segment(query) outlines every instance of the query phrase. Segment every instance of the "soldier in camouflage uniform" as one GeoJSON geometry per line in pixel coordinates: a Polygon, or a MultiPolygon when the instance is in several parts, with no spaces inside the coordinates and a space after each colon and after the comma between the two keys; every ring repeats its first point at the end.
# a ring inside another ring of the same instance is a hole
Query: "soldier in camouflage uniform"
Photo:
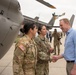
{"type": "Polygon", "coordinates": [[[60,34],[56,31],[58,30],[54,29],[54,34],[53,32],[52,37],[54,37],[54,53],[55,55],[58,54],[59,56],[60,52],[60,42],[61,44],[60,39],[60,34]],[[56,53],[56,48],[59,50],[57,51],[58,53],[56,53]]]}
{"type": "Polygon", "coordinates": [[[21,38],[20,39],[16,44],[14,52],[13,63],[13,75],[35,75],[35,71],[37,59],[36,56],[37,58],[37,50],[36,45],[33,39],[37,31],[36,26],[34,23],[26,23],[24,26],[22,33],[23,32],[26,34],[21,38]]]}
{"type": "Polygon", "coordinates": [[[53,49],[51,47],[50,43],[46,37],[45,39],[46,32],[47,34],[46,26],[43,25],[42,27],[41,24],[38,28],[38,34],[39,34],[35,39],[35,41],[37,45],[37,60],[36,71],[36,75],[48,75],[49,73],[49,61],[51,61],[50,54],[50,53],[53,49]]]}

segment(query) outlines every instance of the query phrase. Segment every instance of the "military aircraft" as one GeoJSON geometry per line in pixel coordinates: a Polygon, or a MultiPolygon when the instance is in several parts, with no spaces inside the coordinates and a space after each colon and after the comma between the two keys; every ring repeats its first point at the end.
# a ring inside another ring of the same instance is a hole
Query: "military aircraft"
{"type": "Polygon", "coordinates": [[[71,27],[72,27],[75,16],[74,14],[73,14],[70,19],[70,23],[71,27]]]}
{"type": "Polygon", "coordinates": [[[56,9],[56,7],[50,4],[49,3],[44,1],[45,0],[35,0],[37,1],[53,9],[56,9]]]}
{"type": "MultiPolygon", "coordinates": [[[[37,23],[38,25],[41,24],[47,25],[45,26],[49,29],[55,28],[59,28],[59,26],[54,26],[55,20],[59,18],[60,17],[65,15],[65,13],[60,14],[62,15],[57,15],[54,13],[53,12],[52,17],[48,23],[41,21],[40,21],[38,16],[37,16],[34,18],[29,17],[24,15],[24,21],[25,23],[28,22],[32,21],[37,23]]],[[[70,19],[70,21],[71,27],[72,27],[75,16],[74,14],[73,14],[70,19]]]]}
{"type": "Polygon", "coordinates": [[[0,0],[0,60],[2,58],[9,49],[13,42],[15,38],[19,31],[21,25],[24,19],[24,18],[20,11],[20,6],[18,1],[16,0],[0,0]]]}
{"type": "Polygon", "coordinates": [[[54,26],[55,21],[55,20],[64,15],[66,14],[64,13],[60,14],[62,15],[57,15],[54,13],[53,12],[52,17],[48,23],[46,23],[42,21],[39,20],[39,17],[36,16],[35,18],[32,18],[24,15],[24,21],[25,23],[28,22],[32,21],[38,24],[39,25],[40,24],[42,24],[47,25],[45,26],[49,29],[52,29],[54,27],[56,28],[60,26],[54,26]]]}

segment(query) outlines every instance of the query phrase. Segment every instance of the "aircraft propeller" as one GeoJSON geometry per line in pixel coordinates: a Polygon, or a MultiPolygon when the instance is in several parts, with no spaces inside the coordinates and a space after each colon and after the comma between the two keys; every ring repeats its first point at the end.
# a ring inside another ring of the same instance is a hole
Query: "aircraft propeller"
{"type": "Polygon", "coordinates": [[[37,1],[53,9],[56,9],[56,7],[50,4],[49,3],[44,1],[45,0],[35,0],[37,1]]]}

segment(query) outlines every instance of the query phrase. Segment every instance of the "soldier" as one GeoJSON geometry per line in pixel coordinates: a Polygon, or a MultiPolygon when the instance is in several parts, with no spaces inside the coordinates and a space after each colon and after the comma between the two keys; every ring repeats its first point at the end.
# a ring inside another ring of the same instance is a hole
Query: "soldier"
{"type": "Polygon", "coordinates": [[[37,45],[37,60],[36,71],[36,75],[48,75],[49,73],[49,63],[47,62],[51,61],[50,54],[50,52],[54,49],[52,48],[51,47],[50,42],[48,40],[45,36],[47,32],[46,27],[45,25],[42,26],[41,24],[38,28],[38,35],[39,36],[35,37],[35,41],[37,45]]]}
{"type": "Polygon", "coordinates": [[[16,44],[14,52],[13,63],[13,75],[35,75],[35,70],[36,66],[35,68],[36,64],[36,60],[37,62],[36,55],[37,55],[36,51],[37,53],[36,49],[37,51],[36,45],[33,39],[34,38],[37,31],[36,25],[34,23],[30,22],[31,23],[26,23],[24,26],[23,30],[21,31],[25,33],[25,35],[21,38],[20,39],[16,44]]]}
{"type": "Polygon", "coordinates": [[[52,35],[53,38],[54,36],[54,54],[56,55],[57,54],[56,51],[56,46],[58,50],[58,56],[60,53],[60,43],[61,45],[60,39],[60,35],[55,28],[54,31],[52,35]]]}
{"type": "Polygon", "coordinates": [[[49,37],[51,43],[52,40],[52,36],[51,32],[49,32],[49,37]]]}

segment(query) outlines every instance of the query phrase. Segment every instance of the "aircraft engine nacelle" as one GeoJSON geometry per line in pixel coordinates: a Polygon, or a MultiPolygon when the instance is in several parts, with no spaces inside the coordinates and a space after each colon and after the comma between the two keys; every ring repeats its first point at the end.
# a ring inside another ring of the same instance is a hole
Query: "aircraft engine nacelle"
{"type": "Polygon", "coordinates": [[[0,60],[2,58],[9,49],[13,42],[18,33],[22,23],[24,19],[23,16],[20,11],[20,6],[17,0],[0,0],[0,60]]]}

